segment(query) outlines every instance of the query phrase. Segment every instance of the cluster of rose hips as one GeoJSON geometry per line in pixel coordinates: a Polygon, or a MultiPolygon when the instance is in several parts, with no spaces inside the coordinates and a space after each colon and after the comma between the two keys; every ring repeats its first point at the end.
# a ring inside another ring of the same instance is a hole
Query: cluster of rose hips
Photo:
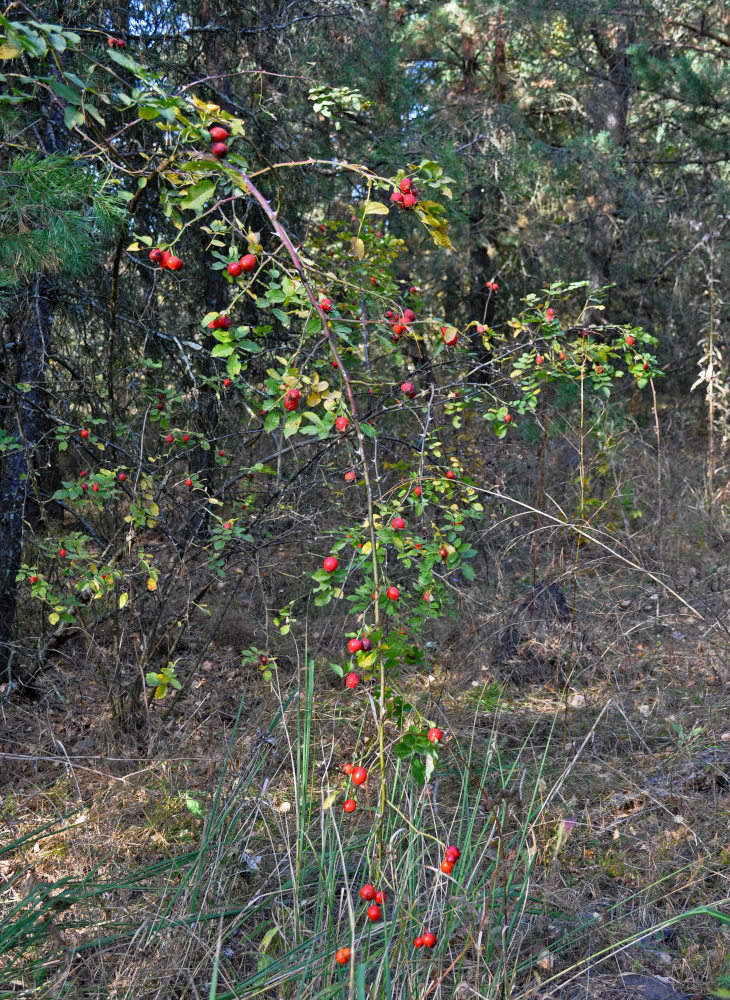
{"type": "Polygon", "coordinates": [[[385,902],[385,892],[382,890],[376,890],[372,884],[364,884],[360,890],[360,898],[369,903],[370,903],[367,912],[368,919],[375,923],[382,918],[382,912],[380,908],[385,902]]]}
{"type": "MultiPolygon", "coordinates": [[[[408,308],[403,311],[400,317],[396,317],[392,325],[393,334],[392,339],[395,344],[407,331],[408,327],[416,318],[415,312],[412,309],[408,308]]],[[[393,320],[393,314],[390,309],[386,313],[386,319],[393,320]]]]}
{"type": "Polygon", "coordinates": [[[448,846],[445,853],[445,859],[441,862],[440,869],[446,874],[451,874],[454,865],[460,856],[460,850],[454,846],[448,846]]]}
{"type": "Polygon", "coordinates": [[[219,329],[228,330],[233,322],[230,317],[226,315],[220,315],[208,324],[208,328],[212,330],[219,329]]]}
{"type": "Polygon", "coordinates": [[[126,47],[126,43],[124,39],[114,37],[110,36],[107,41],[108,48],[113,48],[122,49],[126,47]]]}
{"type": "Polygon", "coordinates": [[[432,948],[436,945],[437,938],[432,932],[428,931],[418,936],[414,940],[414,946],[417,948],[425,947],[432,948]]]}
{"type": "Polygon", "coordinates": [[[413,209],[418,202],[418,194],[410,178],[405,177],[400,181],[399,188],[392,192],[390,196],[390,201],[406,209],[413,209]]]}
{"type": "Polygon", "coordinates": [[[338,964],[343,965],[347,964],[351,957],[351,949],[348,947],[344,947],[338,949],[335,954],[335,960],[338,964]]]}
{"type": "Polygon", "coordinates": [[[211,150],[212,154],[221,159],[227,155],[227,147],[224,142],[229,138],[229,134],[227,130],[220,126],[213,126],[209,131],[210,138],[212,143],[211,150]]]}
{"type": "Polygon", "coordinates": [[[149,253],[149,259],[154,263],[159,264],[160,268],[175,271],[182,269],[184,265],[182,260],[178,257],[174,255],[168,250],[162,250],[158,248],[153,248],[149,253]]]}
{"type": "Polygon", "coordinates": [[[227,267],[227,273],[231,276],[235,278],[239,277],[243,273],[249,273],[256,269],[257,263],[257,259],[254,254],[250,253],[241,257],[240,260],[230,262],[227,267]]]}
{"type": "Polygon", "coordinates": [[[499,287],[498,283],[491,281],[486,281],[485,284],[486,288],[492,291],[496,292],[499,287]]]}
{"type": "MultiPolygon", "coordinates": [[[[356,786],[363,784],[367,778],[367,770],[362,766],[356,766],[350,763],[343,765],[343,772],[348,775],[356,786]]],[[[351,813],[355,811],[357,805],[355,799],[349,798],[343,804],[343,810],[347,813],[351,813]]]]}
{"type": "Polygon", "coordinates": [[[369,652],[372,648],[372,641],[368,636],[364,636],[361,638],[352,638],[348,641],[347,645],[349,652],[353,655],[362,650],[362,651],[369,652]]]}

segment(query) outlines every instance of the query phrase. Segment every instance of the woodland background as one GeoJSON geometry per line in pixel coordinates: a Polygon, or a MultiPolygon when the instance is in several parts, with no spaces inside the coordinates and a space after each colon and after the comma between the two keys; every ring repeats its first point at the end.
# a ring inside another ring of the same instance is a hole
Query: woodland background
{"type": "Polygon", "coordinates": [[[654,997],[730,997],[728,598],[730,379],[728,368],[730,193],[730,7],[724,2],[328,2],[87,2],[9,4],[0,20],[0,711],[0,997],[654,997]],[[263,204],[240,187],[190,196],[194,131],[177,136],[180,110],[229,124],[237,157],[300,252],[313,289],[333,300],[332,320],[360,414],[354,418],[323,335],[327,320],[285,282],[294,275],[263,204]],[[367,757],[381,778],[344,821],[341,763],[367,757]],[[436,201],[428,219],[392,206],[387,195],[406,174],[436,201]],[[386,890],[385,920],[367,928],[357,887],[377,878],[386,890]],[[262,265],[234,302],[225,264],[249,249],[262,265]],[[207,320],[231,309],[238,333],[234,353],[214,352],[207,320]],[[285,424],[283,393],[296,382],[316,420],[285,424]],[[369,611],[378,571],[402,589],[399,606],[369,611]],[[417,321],[395,344],[383,312],[409,308],[417,321]],[[173,274],[148,260],[155,246],[173,246],[185,266],[173,274]],[[441,841],[461,846],[454,879],[439,872],[441,841]],[[366,631],[377,653],[347,657],[346,642],[366,631]],[[400,511],[416,535],[404,542],[387,524],[400,511]],[[428,955],[411,941],[428,925],[439,939],[428,955]],[[357,562],[378,533],[379,570],[357,562]],[[429,725],[445,732],[438,754],[423,740],[429,725]],[[332,550],[341,560],[336,579],[318,568],[332,550]],[[441,328],[458,330],[458,349],[443,345],[441,328]],[[344,435],[331,428],[339,412],[353,421],[344,435]],[[362,674],[354,692],[342,680],[350,668],[362,674]],[[387,216],[366,209],[371,197],[392,209],[387,216]]]}

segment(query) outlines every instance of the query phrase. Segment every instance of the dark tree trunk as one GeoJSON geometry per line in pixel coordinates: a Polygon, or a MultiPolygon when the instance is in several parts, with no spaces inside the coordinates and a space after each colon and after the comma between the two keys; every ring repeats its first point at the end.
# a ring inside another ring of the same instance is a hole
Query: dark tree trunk
{"type": "Polygon", "coordinates": [[[10,679],[12,642],[15,634],[18,590],[16,578],[22,559],[23,531],[28,499],[35,474],[34,461],[44,430],[44,376],[53,316],[52,285],[45,277],[39,276],[31,286],[27,286],[17,297],[3,332],[2,370],[4,378],[13,385],[26,384],[31,388],[17,397],[8,399],[4,429],[12,442],[10,451],[4,453],[0,475],[0,678],[10,679]]]}
{"type": "MultiPolygon", "coordinates": [[[[609,39],[594,26],[590,31],[594,46],[602,62],[601,71],[602,79],[595,91],[591,116],[596,133],[607,133],[611,137],[614,155],[623,157],[627,147],[627,122],[632,83],[628,49],[635,35],[633,22],[627,22],[616,30],[609,39]]],[[[587,243],[588,277],[593,290],[611,283],[611,261],[620,240],[621,194],[624,182],[617,182],[610,164],[600,170],[598,189],[591,197],[595,199],[587,243]]],[[[584,321],[592,325],[608,322],[603,310],[587,310],[584,321]]]]}

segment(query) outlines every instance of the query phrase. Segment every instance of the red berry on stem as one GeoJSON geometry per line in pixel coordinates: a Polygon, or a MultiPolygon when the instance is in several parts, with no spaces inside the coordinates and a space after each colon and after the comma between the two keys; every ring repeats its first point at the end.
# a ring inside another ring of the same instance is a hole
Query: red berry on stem
{"type": "Polygon", "coordinates": [[[293,388],[286,393],[284,400],[284,408],[289,412],[295,411],[298,407],[300,399],[299,389],[293,388]]]}
{"type": "Polygon", "coordinates": [[[351,775],[354,770],[354,764],[349,763],[344,764],[342,769],[345,774],[351,775]]]}
{"type": "Polygon", "coordinates": [[[29,581],[32,585],[33,584],[37,583],[38,577],[34,575],[29,577],[29,581]]]}
{"type": "Polygon", "coordinates": [[[357,686],[360,680],[359,676],[356,672],[351,672],[346,675],[345,681],[346,685],[349,689],[354,690],[357,686]]]}
{"type": "Polygon", "coordinates": [[[453,867],[453,863],[445,859],[440,866],[442,871],[447,874],[451,874],[453,867]]]}
{"type": "Polygon", "coordinates": [[[390,200],[394,203],[401,205],[403,205],[404,201],[404,195],[399,191],[393,191],[390,196],[390,200]]]}
{"type": "Polygon", "coordinates": [[[193,481],[190,477],[185,480],[185,485],[189,488],[193,486],[193,481]]]}
{"type": "Polygon", "coordinates": [[[60,548],[59,551],[59,555],[61,558],[65,558],[68,551],[64,548],[60,548]]]}
{"type": "Polygon", "coordinates": [[[347,799],[343,805],[343,809],[346,813],[350,813],[354,812],[356,808],[356,804],[355,800],[351,799],[347,799]]]}
{"type": "Polygon", "coordinates": [[[323,298],[320,302],[320,307],[323,312],[328,313],[332,310],[332,301],[328,298],[323,298]]]}
{"type": "Polygon", "coordinates": [[[378,890],[375,895],[375,902],[380,905],[383,905],[385,901],[385,892],[382,890],[378,890]]]}
{"type": "Polygon", "coordinates": [[[446,852],[447,858],[449,855],[453,856],[453,861],[457,860],[460,856],[460,850],[455,846],[452,845],[447,847],[446,852]]]}
{"type": "Polygon", "coordinates": [[[449,469],[446,473],[446,478],[450,480],[454,480],[455,478],[455,473],[453,470],[449,469]]]}
{"type": "Polygon", "coordinates": [[[351,638],[347,644],[348,649],[351,654],[355,654],[362,649],[362,641],[358,638],[351,638]]]}
{"type": "Polygon", "coordinates": [[[397,531],[402,530],[406,527],[406,521],[401,517],[397,516],[393,518],[391,523],[393,529],[397,531]]]}
{"type": "Polygon", "coordinates": [[[233,261],[227,265],[227,272],[230,276],[235,277],[240,276],[243,270],[242,265],[240,261],[233,261]]]}
{"type": "Polygon", "coordinates": [[[224,128],[220,126],[214,126],[210,129],[209,133],[211,141],[216,142],[224,142],[228,139],[229,135],[228,131],[224,128]]]}
{"type": "Polygon", "coordinates": [[[350,470],[345,473],[344,478],[345,482],[351,482],[356,480],[356,474],[354,470],[350,470]]]}
{"type": "Polygon", "coordinates": [[[122,483],[126,480],[127,476],[125,472],[120,472],[118,476],[118,480],[121,484],[122,483]]]}
{"type": "Polygon", "coordinates": [[[349,426],[349,419],[345,416],[341,416],[337,418],[335,423],[336,429],[341,433],[346,432],[349,426]]]}
{"type": "Polygon", "coordinates": [[[436,942],[436,935],[430,932],[428,932],[422,936],[423,944],[427,947],[431,948],[435,946],[436,942]]]}
{"type": "Polygon", "coordinates": [[[159,263],[162,258],[162,251],[158,248],[153,248],[149,253],[149,259],[155,263],[159,263]]]}
{"type": "Polygon", "coordinates": [[[428,740],[433,743],[436,743],[440,741],[443,735],[442,731],[438,727],[433,727],[428,730],[427,737],[428,740]]]}
{"type": "Polygon", "coordinates": [[[80,434],[83,439],[87,439],[89,436],[89,431],[86,429],[82,429],[80,433],[80,434]]]}
{"type": "Polygon", "coordinates": [[[400,593],[398,588],[394,586],[390,586],[387,590],[387,594],[388,598],[394,601],[399,599],[400,593]]]}
{"type": "Polygon", "coordinates": [[[257,257],[253,254],[246,254],[240,260],[240,264],[243,271],[248,273],[254,270],[257,265],[257,257]]]}
{"type": "Polygon", "coordinates": [[[412,187],[412,183],[409,177],[404,177],[400,182],[399,186],[401,192],[405,195],[411,191],[412,187]]]}
{"type": "Polygon", "coordinates": [[[445,560],[448,558],[448,551],[445,546],[441,546],[439,550],[439,554],[442,559],[445,560]]]}
{"type": "Polygon", "coordinates": [[[506,423],[510,423],[512,419],[511,415],[510,413],[506,413],[503,418],[506,423]]]}
{"type": "Polygon", "coordinates": [[[168,434],[166,438],[167,442],[169,444],[173,443],[174,439],[173,435],[172,434],[168,434]]]}
{"type": "Polygon", "coordinates": [[[370,651],[372,648],[372,642],[370,638],[366,636],[362,638],[361,643],[362,641],[362,647],[363,651],[370,651]]]}
{"type": "Polygon", "coordinates": [[[378,906],[373,904],[368,908],[367,913],[368,919],[372,921],[372,922],[376,922],[380,920],[382,916],[382,912],[378,906]]]}
{"type": "Polygon", "coordinates": [[[355,785],[360,785],[366,781],[367,777],[367,772],[365,768],[361,766],[356,767],[351,776],[351,779],[355,785]]]}
{"type": "Polygon", "coordinates": [[[417,392],[411,382],[404,382],[400,388],[402,393],[408,397],[413,398],[417,392]]]}
{"type": "Polygon", "coordinates": [[[227,147],[224,143],[220,142],[216,142],[211,146],[211,150],[212,154],[218,158],[224,158],[227,154],[227,147]]]}
{"type": "Polygon", "coordinates": [[[333,556],[329,556],[324,559],[323,564],[323,568],[326,572],[331,573],[335,571],[338,567],[339,563],[337,558],[333,556]]]}
{"type": "Polygon", "coordinates": [[[414,947],[419,948],[423,947],[424,942],[423,941],[423,937],[419,936],[414,939],[414,947]]]}
{"type": "Polygon", "coordinates": [[[179,257],[175,256],[171,256],[168,261],[167,264],[168,269],[175,271],[182,269],[183,265],[183,261],[179,257]]]}
{"type": "Polygon", "coordinates": [[[366,884],[362,886],[359,894],[362,899],[369,902],[375,900],[376,892],[372,884],[366,884]]]}
{"type": "Polygon", "coordinates": [[[410,208],[414,207],[417,203],[417,197],[413,193],[409,193],[403,196],[403,206],[406,208],[410,208]]]}

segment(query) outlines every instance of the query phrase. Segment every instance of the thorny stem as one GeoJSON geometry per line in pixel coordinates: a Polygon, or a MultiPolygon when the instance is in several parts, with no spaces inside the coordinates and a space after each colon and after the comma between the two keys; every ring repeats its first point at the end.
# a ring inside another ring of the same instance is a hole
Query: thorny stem
{"type": "MultiPolygon", "coordinates": [[[[375,530],[373,497],[364,440],[357,411],[355,396],[351,381],[338,350],[336,342],[326,314],[306,275],[305,269],[289,235],[269,202],[245,172],[229,167],[240,179],[244,187],[260,205],[289,255],[310,301],[320,320],[324,334],[345,385],[362,464],[366,492],[374,587],[374,621],[377,629],[380,621],[379,604],[379,576],[375,530]]],[[[386,800],[384,729],[383,725],[385,714],[385,664],[381,654],[380,659],[379,732],[380,794],[378,830],[384,817],[386,800]]],[[[331,161],[308,160],[303,162],[311,163],[331,161]]],[[[379,849],[382,850],[382,844],[379,836],[379,849]]]]}

